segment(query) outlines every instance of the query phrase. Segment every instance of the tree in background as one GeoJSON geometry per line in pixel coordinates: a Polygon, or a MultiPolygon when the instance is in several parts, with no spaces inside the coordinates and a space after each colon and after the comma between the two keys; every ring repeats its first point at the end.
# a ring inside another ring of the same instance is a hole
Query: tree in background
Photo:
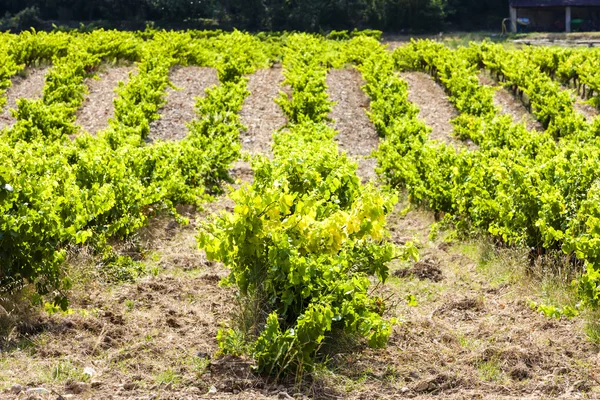
{"type": "Polygon", "coordinates": [[[420,31],[438,31],[450,28],[457,29],[478,29],[496,27],[508,11],[508,0],[127,0],[2,0],[0,14],[13,19],[13,29],[28,28],[27,23],[38,20],[113,21],[196,21],[202,19],[212,19],[225,28],[235,27],[254,31],[261,30],[285,30],[324,31],[334,29],[372,28],[393,31],[413,30],[420,31]]]}

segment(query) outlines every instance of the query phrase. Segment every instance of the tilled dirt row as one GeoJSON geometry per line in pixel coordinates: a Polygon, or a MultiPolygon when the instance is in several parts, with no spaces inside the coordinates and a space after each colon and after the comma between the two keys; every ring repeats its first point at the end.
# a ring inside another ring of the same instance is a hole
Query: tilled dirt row
{"type": "Polygon", "coordinates": [[[408,100],[419,108],[419,118],[432,128],[430,138],[448,144],[459,146],[461,142],[452,136],[453,126],[450,121],[458,115],[458,112],[450,102],[442,87],[435,82],[428,74],[421,72],[405,72],[400,74],[403,79],[408,83],[408,100]]]}
{"type": "MultiPolygon", "coordinates": [[[[512,116],[515,123],[524,122],[528,130],[532,130],[543,131],[544,129],[541,123],[537,120],[533,114],[528,111],[521,101],[508,90],[502,87],[491,77],[489,73],[485,71],[481,71],[478,77],[482,84],[499,88],[496,93],[494,98],[495,104],[501,108],[501,112],[512,116]]],[[[562,89],[570,92],[574,108],[577,112],[584,116],[589,123],[600,114],[600,112],[594,107],[585,103],[583,99],[573,90],[563,85],[562,89]]]]}
{"type": "Polygon", "coordinates": [[[77,114],[77,123],[84,130],[91,134],[95,134],[99,131],[108,127],[108,120],[114,117],[114,100],[117,96],[116,91],[120,82],[127,84],[131,73],[135,72],[135,68],[130,66],[103,66],[101,70],[96,78],[89,78],[85,80],[89,92],[77,114]]]}
{"type": "Polygon", "coordinates": [[[282,89],[281,84],[284,79],[281,67],[272,67],[274,68],[262,69],[249,76],[248,89],[251,94],[246,99],[240,115],[242,124],[246,126],[247,130],[241,133],[242,149],[253,153],[270,154],[273,133],[287,124],[287,119],[280,106],[276,104],[274,100],[278,97],[279,93],[282,89]]]}
{"type": "Polygon", "coordinates": [[[520,100],[510,93],[510,91],[503,87],[500,87],[496,81],[485,71],[481,71],[478,76],[481,84],[498,88],[494,97],[494,104],[500,108],[501,113],[510,115],[515,123],[525,122],[526,126],[528,130],[536,130],[541,132],[545,131],[540,122],[530,113],[520,100]]]}
{"type": "Polygon", "coordinates": [[[335,139],[339,142],[340,150],[345,152],[354,160],[358,162],[358,175],[364,182],[376,179],[375,166],[377,161],[369,155],[378,147],[379,137],[373,124],[366,113],[369,108],[369,99],[361,89],[364,82],[359,71],[352,69],[331,69],[327,77],[328,95],[332,101],[336,102],[330,115],[334,122],[334,127],[339,133],[335,139]]]}
{"type": "Polygon", "coordinates": [[[196,117],[195,108],[195,98],[204,96],[206,89],[219,84],[218,77],[215,69],[211,68],[190,66],[186,67],[179,66],[172,69],[170,73],[170,80],[179,90],[171,88],[167,88],[166,103],[159,112],[160,118],[152,123],[150,129],[149,140],[180,140],[186,137],[187,131],[186,123],[190,122],[196,117]]]}
{"type": "Polygon", "coordinates": [[[12,85],[8,90],[6,94],[7,102],[0,114],[0,129],[7,126],[10,126],[16,122],[15,118],[11,114],[10,109],[16,109],[17,107],[16,101],[21,98],[32,99],[38,99],[42,97],[43,93],[43,89],[45,82],[45,77],[49,67],[43,67],[41,68],[28,68],[12,79],[12,85]]]}

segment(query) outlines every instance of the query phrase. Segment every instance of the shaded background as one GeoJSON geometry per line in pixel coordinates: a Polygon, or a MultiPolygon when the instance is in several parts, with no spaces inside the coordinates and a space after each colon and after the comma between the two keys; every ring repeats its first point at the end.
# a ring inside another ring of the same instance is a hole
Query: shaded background
{"type": "Polygon", "coordinates": [[[0,0],[0,29],[17,31],[31,27],[42,28],[51,27],[51,23],[88,23],[94,21],[97,26],[137,29],[143,28],[147,20],[171,24],[181,24],[182,28],[235,28],[251,30],[289,30],[318,31],[373,28],[391,32],[435,32],[452,29],[469,31],[487,29],[500,30],[502,17],[508,17],[508,0],[221,0],[14,0],[0,0]]]}

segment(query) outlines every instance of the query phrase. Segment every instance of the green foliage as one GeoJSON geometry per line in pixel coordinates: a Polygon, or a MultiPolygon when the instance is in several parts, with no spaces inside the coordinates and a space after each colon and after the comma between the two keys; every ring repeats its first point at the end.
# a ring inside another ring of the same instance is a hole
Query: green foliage
{"type": "MultiPolygon", "coordinates": [[[[429,140],[427,127],[415,117],[414,107],[408,104],[405,85],[393,71],[394,67],[389,55],[378,49],[368,52],[367,46],[376,47],[376,43],[353,41],[348,54],[359,67],[367,83],[364,89],[372,100],[370,117],[385,140],[378,150],[379,171],[389,184],[406,188],[412,201],[429,207],[464,232],[488,231],[498,241],[511,245],[526,246],[539,253],[559,248],[585,262],[587,272],[578,282],[583,304],[598,306],[598,232],[596,221],[598,217],[597,163],[600,159],[597,142],[598,122],[588,123],[575,110],[571,98],[542,70],[556,68],[553,60],[540,61],[542,50],[509,51],[500,46],[486,43],[452,51],[439,44],[426,41],[413,42],[394,51],[393,60],[397,69],[416,69],[428,72],[445,87],[460,114],[453,122],[457,138],[473,140],[479,147],[471,152],[429,140]],[[477,83],[477,66],[484,67],[517,93],[526,93],[534,114],[547,128],[544,132],[528,131],[522,123],[514,124],[509,117],[500,115],[492,102],[492,90],[477,83]]],[[[575,260],[574,267],[582,264],[575,260]]]]}
{"type": "Polygon", "coordinates": [[[346,40],[350,39],[350,34],[347,30],[343,30],[339,31],[333,30],[327,35],[327,39],[334,40],[346,40]]]}
{"type": "Polygon", "coordinates": [[[406,258],[415,254],[412,246],[400,250],[386,240],[385,218],[397,200],[371,185],[362,186],[356,174],[357,166],[339,151],[333,138],[337,133],[325,123],[330,104],[325,91],[327,43],[307,35],[299,34],[288,37],[284,59],[285,75],[292,88],[292,100],[280,102],[291,123],[286,129],[274,135],[273,160],[258,156],[253,159],[254,182],[230,193],[235,205],[232,213],[224,212],[202,226],[198,238],[200,247],[204,249],[210,259],[223,262],[231,271],[226,283],[237,286],[242,303],[263,304],[266,320],[258,331],[245,333],[230,329],[219,331],[221,351],[239,354],[248,342],[260,371],[276,375],[311,370],[318,352],[324,341],[335,340],[336,332],[353,333],[366,338],[371,347],[381,347],[387,342],[393,322],[383,318],[385,305],[382,299],[369,293],[371,275],[384,282],[389,274],[387,263],[397,257],[406,258]],[[299,99],[312,107],[297,107],[293,99],[299,99]]]}
{"type": "Polygon", "coordinates": [[[131,257],[123,256],[119,256],[109,251],[103,258],[99,268],[100,275],[104,281],[114,283],[132,282],[147,272],[145,265],[141,262],[134,261],[131,257]]]}
{"type": "Polygon", "coordinates": [[[310,31],[353,29],[357,27],[383,29],[395,32],[406,30],[422,30],[436,33],[443,29],[451,28],[463,30],[499,29],[499,21],[506,16],[506,2],[501,0],[334,0],[325,1],[305,0],[272,0],[268,1],[254,0],[203,1],[199,0],[138,0],[125,2],[116,0],[97,0],[86,2],[71,0],[56,2],[37,0],[20,1],[16,0],[4,0],[3,10],[7,11],[6,17],[0,20],[0,29],[20,30],[38,26],[42,21],[86,21],[77,29],[81,32],[101,26],[108,27],[122,25],[121,20],[141,26],[146,21],[156,21],[156,25],[171,27],[197,26],[246,29],[252,31],[275,30],[310,31]]]}
{"type": "Polygon", "coordinates": [[[283,92],[276,100],[288,117],[290,122],[295,123],[308,120],[316,122],[326,121],[332,109],[333,104],[328,98],[326,91],[326,78],[327,70],[319,66],[327,51],[324,40],[310,35],[303,34],[293,36],[287,40],[284,57],[284,72],[285,80],[282,84],[291,86],[293,94],[289,95],[283,92]],[[298,55],[291,58],[290,54],[298,55]]]}
{"type": "Polygon", "coordinates": [[[19,31],[29,29],[33,27],[37,27],[40,25],[41,21],[40,9],[36,6],[35,6],[22,9],[13,16],[9,14],[5,15],[4,18],[0,18],[0,31],[12,30],[13,31],[19,31]]]}
{"type": "Polygon", "coordinates": [[[409,294],[406,296],[407,304],[411,307],[416,307],[418,304],[418,302],[415,295],[411,294],[409,294]]]}
{"type": "Polygon", "coordinates": [[[531,309],[541,313],[548,318],[561,319],[559,318],[564,317],[570,319],[577,317],[580,313],[581,305],[577,304],[575,307],[571,306],[558,307],[551,305],[543,304],[539,304],[535,302],[531,301],[529,305],[531,309]]]}
{"type": "MultiPolygon", "coordinates": [[[[245,80],[239,76],[267,63],[261,51],[261,42],[238,32],[218,36],[215,47],[207,47],[203,56],[190,34],[152,32],[153,39],[145,42],[130,33],[95,31],[88,34],[22,34],[28,44],[13,39],[4,50],[14,58],[46,57],[48,48],[60,48],[66,42],[66,53],[55,52],[53,66],[47,76],[43,100],[19,100],[16,112],[17,123],[0,133],[0,249],[0,287],[4,290],[16,290],[25,283],[34,283],[40,295],[53,294],[60,307],[67,306],[63,266],[66,245],[88,243],[102,252],[107,238],[128,236],[147,223],[148,219],[159,213],[171,213],[182,223],[187,222],[176,214],[174,205],[181,203],[199,205],[204,196],[204,189],[217,190],[220,180],[226,179],[228,167],[239,155],[238,132],[242,128],[237,114],[247,93],[245,80]],[[168,70],[177,63],[191,61],[212,62],[216,68],[225,70],[221,63],[231,63],[244,66],[239,73],[223,76],[223,87],[212,90],[198,105],[198,120],[191,124],[189,137],[179,142],[145,143],[150,122],[158,117],[157,110],[164,101],[164,89],[169,85],[168,70]],[[94,137],[84,133],[70,140],[80,129],[74,125],[74,114],[83,101],[85,89],[84,78],[91,75],[103,60],[132,60],[139,59],[138,72],[118,93],[115,116],[107,129],[94,137]],[[215,48],[234,57],[213,57],[215,48]]],[[[143,267],[130,259],[111,256],[100,265],[106,279],[119,281],[135,279],[142,271],[143,267]]],[[[17,68],[13,67],[6,74],[7,78],[17,68]]]]}

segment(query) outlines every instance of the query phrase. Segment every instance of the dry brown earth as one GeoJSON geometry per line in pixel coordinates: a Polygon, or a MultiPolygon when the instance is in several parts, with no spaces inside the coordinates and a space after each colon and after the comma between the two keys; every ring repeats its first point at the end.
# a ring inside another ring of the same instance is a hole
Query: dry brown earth
{"type": "Polygon", "coordinates": [[[116,90],[119,82],[127,83],[130,75],[135,69],[129,66],[104,66],[98,74],[97,78],[89,78],[85,80],[89,93],[83,103],[77,114],[77,123],[87,132],[94,134],[108,126],[108,120],[114,116],[114,106],[113,102],[116,97],[116,90]]]}
{"type": "Polygon", "coordinates": [[[181,140],[186,136],[187,132],[186,124],[191,121],[196,117],[195,108],[195,98],[204,96],[206,89],[219,83],[216,70],[211,68],[190,66],[186,67],[179,66],[172,69],[169,77],[171,81],[179,89],[167,88],[166,103],[159,112],[160,118],[152,123],[150,129],[149,140],[181,140]]]}
{"type": "Polygon", "coordinates": [[[448,144],[452,144],[458,146],[461,142],[452,136],[453,126],[450,121],[458,115],[457,111],[449,100],[443,88],[432,79],[428,74],[421,72],[405,72],[400,75],[408,84],[408,99],[420,109],[419,118],[432,128],[430,138],[448,144]]]}
{"type": "Polygon", "coordinates": [[[335,139],[339,142],[340,150],[346,152],[351,159],[359,162],[358,175],[364,182],[376,179],[375,169],[377,161],[369,155],[377,148],[379,143],[379,138],[375,128],[366,113],[369,108],[369,99],[361,89],[364,82],[359,71],[352,69],[331,69],[327,77],[328,93],[331,100],[336,102],[330,117],[334,122],[334,127],[339,133],[335,139]]]}
{"type": "Polygon", "coordinates": [[[277,130],[283,127],[287,124],[287,118],[281,109],[274,101],[279,94],[284,77],[280,66],[267,69],[262,69],[249,76],[248,89],[251,94],[247,97],[241,112],[241,121],[248,129],[241,133],[242,149],[254,153],[270,154],[271,150],[272,134],[277,130]]]}
{"type": "Polygon", "coordinates": [[[10,109],[17,109],[16,100],[22,98],[31,99],[37,99],[42,97],[45,80],[45,77],[48,67],[43,67],[41,68],[28,68],[12,79],[12,85],[8,90],[6,94],[7,102],[0,114],[0,129],[6,126],[10,126],[16,122],[15,118],[11,114],[10,109]]]}

